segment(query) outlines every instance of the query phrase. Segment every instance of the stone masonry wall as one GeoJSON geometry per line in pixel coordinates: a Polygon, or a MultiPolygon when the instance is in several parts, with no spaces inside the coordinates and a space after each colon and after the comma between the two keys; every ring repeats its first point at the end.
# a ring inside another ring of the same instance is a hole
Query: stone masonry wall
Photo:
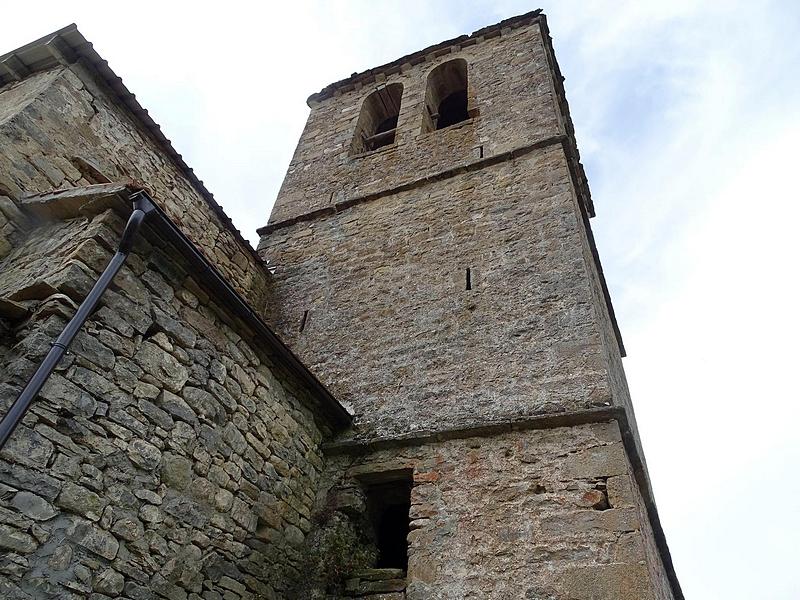
{"type": "Polygon", "coordinates": [[[340,400],[352,405],[360,435],[371,436],[478,425],[493,421],[607,406],[613,401],[590,279],[591,266],[583,254],[578,210],[562,147],[557,144],[511,160],[361,204],[312,223],[302,222],[270,232],[262,241],[260,252],[276,266],[272,322],[290,346],[340,400]],[[466,289],[466,268],[470,268],[471,290],[466,289]]]}
{"type": "MultiPolygon", "coordinates": [[[[0,596],[6,600],[107,598],[193,600],[280,598],[296,571],[322,467],[320,443],[330,430],[308,410],[312,400],[243,327],[230,317],[188,272],[174,248],[147,229],[104,299],[0,456],[0,596]]],[[[28,309],[28,316],[0,322],[0,410],[5,411],[110,258],[125,221],[108,210],[100,215],[41,225],[0,262],[0,296],[28,309]]]]}
{"type": "MultiPolygon", "coordinates": [[[[200,192],[150,137],[143,132],[131,114],[119,105],[109,90],[80,63],[69,68],[59,67],[50,71],[36,74],[18,83],[9,84],[0,90],[0,193],[18,201],[23,195],[97,183],[91,170],[95,168],[111,180],[131,178],[141,183],[153,193],[169,216],[241,294],[257,307],[266,305],[267,279],[264,269],[215,212],[200,192]]],[[[0,257],[5,245],[0,237],[0,257]]]]}
{"type": "Polygon", "coordinates": [[[29,224],[25,215],[19,210],[14,202],[10,198],[0,195],[0,259],[7,255],[24,237],[29,224]]]}
{"type": "Polygon", "coordinates": [[[363,101],[378,85],[368,86],[314,103],[269,221],[280,222],[352,198],[392,188],[461,165],[467,164],[557,135],[562,132],[539,24],[532,24],[477,43],[473,40],[458,51],[437,56],[428,56],[425,62],[413,66],[407,63],[400,71],[385,77],[385,84],[402,83],[403,90],[395,144],[357,157],[349,156],[350,146],[363,101]],[[469,105],[479,113],[473,119],[446,129],[427,133],[422,132],[425,91],[428,73],[444,62],[457,58],[467,60],[469,105]]]}
{"type": "MultiPolygon", "coordinates": [[[[641,455],[614,322],[585,214],[593,212],[572,139],[568,112],[538,23],[428,53],[423,59],[378,73],[374,84],[333,86],[310,100],[311,112],[258,249],[275,269],[268,318],[286,342],[355,415],[354,436],[382,444],[388,439],[432,432],[420,439],[436,439],[444,431],[612,406],[624,407],[641,455]],[[470,120],[442,130],[422,133],[426,81],[429,71],[456,57],[467,61],[470,120]],[[394,144],[351,157],[351,144],[362,103],[380,85],[404,85],[394,144]]],[[[354,453],[329,465],[332,475],[344,469],[354,475],[412,467],[415,473],[407,598],[528,598],[541,600],[670,599],[672,594],[643,498],[633,479],[616,424],[579,426],[417,446],[363,456],[364,446],[347,446],[354,453]]]]}
{"type": "Polygon", "coordinates": [[[522,431],[485,438],[457,439],[425,446],[382,450],[361,457],[343,456],[329,460],[326,485],[339,484],[342,471],[354,481],[384,472],[411,469],[413,481],[406,597],[410,600],[521,600],[672,600],[662,569],[648,570],[648,562],[659,565],[652,537],[615,422],[545,430],[522,431]]]}

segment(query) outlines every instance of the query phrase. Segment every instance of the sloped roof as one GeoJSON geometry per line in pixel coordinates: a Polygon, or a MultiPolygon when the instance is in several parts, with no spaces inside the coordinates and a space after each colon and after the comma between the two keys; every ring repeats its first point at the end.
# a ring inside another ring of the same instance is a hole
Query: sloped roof
{"type": "Polygon", "coordinates": [[[82,59],[113,92],[119,102],[129,109],[144,131],[148,133],[164,153],[172,159],[179,169],[206,201],[226,229],[232,233],[244,250],[250,254],[259,265],[264,265],[257,253],[236,227],[212,194],[184,160],[147,111],[125,85],[123,81],[110,67],[107,61],[94,50],[93,46],[80,32],[74,23],[0,56],[0,87],[24,79],[34,73],[50,69],[59,65],[70,65],[82,59]]]}
{"type": "MultiPolygon", "coordinates": [[[[115,73],[78,30],[76,24],[72,24],[0,57],[0,87],[26,78],[35,73],[63,65],[68,66],[81,60],[93,69],[97,75],[113,92],[119,102],[128,108],[144,130],[148,132],[163,152],[170,157],[219,217],[224,227],[234,234],[242,247],[252,255],[256,263],[264,268],[263,263],[256,252],[233,225],[231,220],[176,150],[157,124],[115,73]]],[[[200,251],[158,207],[156,218],[150,219],[150,224],[178,246],[186,259],[197,268],[198,274],[225,303],[226,307],[245,322],[276,355],[282,363],[316,394],[322,412],[339,428],[349,426],[351,419],[349,413],[277,336],[200,251]]],[[[50,215],[57,215],[59,210],[69,213],[90,200],[119,194],[126,195],[133,189],[128,184],[112,183],[58,191],[24,199],[26,210],[35,212],[37,206],[47,206],[50,215]]]]}

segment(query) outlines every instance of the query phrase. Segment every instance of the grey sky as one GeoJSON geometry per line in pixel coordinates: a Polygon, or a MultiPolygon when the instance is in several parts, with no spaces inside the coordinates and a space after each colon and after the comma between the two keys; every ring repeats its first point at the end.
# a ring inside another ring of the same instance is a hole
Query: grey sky
{"type": "Polygon", "coordinates": [[[9,50],[74,21],[147,108],[249,240],[266,219],[308,112],[304,98],[332,81],[515,14],[542,6],[548,17],[598,215],[592,222],[629,357],[625,362],[661,517],[686,597],[692,600],[797,600],[800,596],[797,542],[800,537],[800,393],[797,386],[800,331],[797,224],[800,212],[796,175],[800,134],[800,2],[572,2],[460,1],[372,1],[293,3],[45,2],[5,5],[0,52],[9,50]]]}

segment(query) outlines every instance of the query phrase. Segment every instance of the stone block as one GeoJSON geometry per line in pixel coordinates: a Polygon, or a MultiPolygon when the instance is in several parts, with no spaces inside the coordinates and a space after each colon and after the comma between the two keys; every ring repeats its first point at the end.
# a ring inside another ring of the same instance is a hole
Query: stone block
{"type": "Polygon", "coordinates": [[[186,402],[198,416],[207,418],[213,421],[219,413],[221,409],[215,397],[205,390],[189,386],[186,386],[183,390],[182,396],[186,402]]]}
{"type": "Polygon", "coordinates": [[[123,575],[112,569],[106,569],[96,576],[93,587],[96,592],[113,597],[119,596],[124,587],[125,580],[123,575]]]}
{"type": "Polygon", "coordinates": [[[162,481],[171,487],[178,490],[185,490],[191,484],[192,478],[192,466],[190,461],[182,456],[167,452],[163,456],[161,471],[161,475],[162,481]]]}
{"type": "Polygon", "coordinates": [[[11,505],[27,517],[39,521],[46,521],[54,517],[57,513],[51,504],[43,498],[30,492],[24,491],[20,491],[14,495],[11,501],[11,505]]]}
{"type": "Polygon", "coordinates": [[[94,492],[86,488],[71,482],[66,482],[63,486],[61,492],[56,501],[56,505],[70,512],[83,516],[92,521],[98,521],[107,502],[94,492]]]}
{"type": "Polygon", "coordinates": [[[630,476],[626,475],[611,477],[607,480],[607,486],[609,501],[612,507],[616,507],[635,506],[635,499],[630,476]]]}
{"type": "Polygon", "coordinates": [[[134,439],[128,446],[128,456],[133,463],[143,469],[148,470],[153,470],[160,465],[162,457],[161,451],[155,446],[141,439],[134,439]]]}
{"type": "Polygon", "coordinates": [[[628,474],[628,468],[624,452],[621,443],[590,448],[570,455],[564,465],[564,476],[573,479],[608,477],[628,474]]]}
{"type": "Polygon", "coordinates": [[[606,535],[634,531],[639,529],[639,518],[636,510],[627,508],[599,511],[595,510],[575,511],[546,517],[541,520],[542,533],[553,538],[587,535],[606,535]]]}
{"type": "Polygon", "coordinates": [[[24,532],[7,525],[0,524],[0,548],[6,551],[17,552],[25,554],[34,552],[39,545],[34,537],[24,532]]]}
{"type": "Polygon", "coordinates": [[[151,379],[150,383],[163,386],[171,392],[176,393],[181,391],[189,376],[188,370],[174,357],[155,344],[145,340],[140,347],[133,359],[151,379]]]}
{"type": "Polygon", "coordinates": [[[633,565],[617,564],[609,565],[594,565],[569,569],[559,577],[559,588],[565,590],[569,598],[576,600],[654,600],[646,566],[638,564],[633,565]]]}
{"type": "Polygon", "coordinates": [[[197,415],[191,407],[180,397],[166,390],[162,390],[158,399],[158,405],[165,411],[172,415],[174,418],[179,419],[193,425],[197,424],[198,420],[197,415]]]}
{"type": "Polygon", "coordinates": [[[53,444],[48,440],[38,433],[23,425],[19,425],[0,453],[0,457],[11,462],[18,463],[23,466],[41,470],[45,469],[53,452],[53,444]]]}
{"type": "Polygon", "coordinates": [[[171,430],[175,427],[175,423],[172,417],[166,411],[159,408],[151,402],[143,398],[138,401],[137,406],[142,413],[151,421],[156,425],[167,431],[171,430]]]}
{"type": "Polygon", "coordinates": [[[112,560],[116,557],[119,550],[119,543],[114,536],[110,533],[101,529],[95,525],[87,524],[82,524],[76,531],[75,538],[77,543],[83,547],[108,560],[112,560]]]}

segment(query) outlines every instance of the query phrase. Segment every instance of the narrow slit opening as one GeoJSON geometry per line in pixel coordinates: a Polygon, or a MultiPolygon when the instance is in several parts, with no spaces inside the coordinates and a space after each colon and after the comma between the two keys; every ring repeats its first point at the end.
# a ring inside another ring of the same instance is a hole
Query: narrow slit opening
{"type": "Polygon", "coordinates": [[[472,290],[471,268],[466,268],[465,278],[466,284],[466,290],[472,290]]]}
{"type": "Polygon", "coordinates": [[[301,319],[301,320],[299,328],[299,332],[303,332],[306,326],[308,315],[309,310],[305,310],[301,319]]]}

